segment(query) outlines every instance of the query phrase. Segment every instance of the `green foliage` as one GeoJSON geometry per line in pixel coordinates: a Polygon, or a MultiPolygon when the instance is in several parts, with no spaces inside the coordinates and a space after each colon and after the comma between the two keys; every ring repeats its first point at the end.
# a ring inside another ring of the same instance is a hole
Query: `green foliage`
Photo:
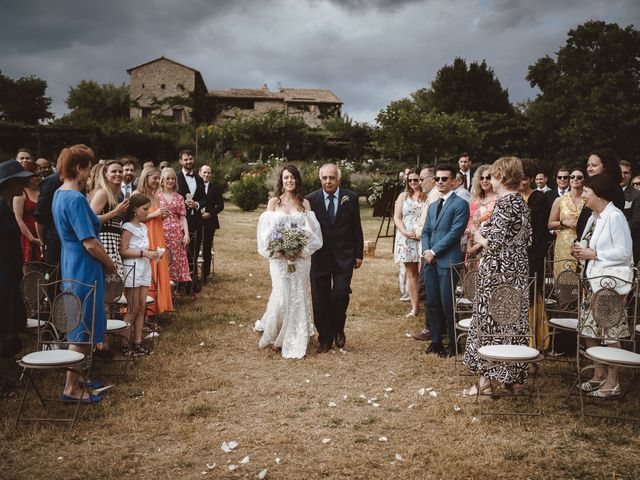
{"type": "Polygon", "coordinates": [[[324,122],[323,129],[329,137],[327,141],[343,146],[348,159],[356,161],[360,161],[365,153],[366,150],[371,148],[371,144],[373,140],[374,129],[366,123],[355,122],[345,114],[341,116],[334,116],[324,122]]]}
{"type": "Polygon", "coordinates": [[[0,120],[12,122],[16,122],[29,125],[35,125],[44,120],[53,119],[54,115],[49,110],[51,103],[51,98],[45,96],[47,85],[46,81],[34,76],[24,77],[14,80],[0,72],[0,120]]]}
{"type": "Polygon", "coordinates": [[[558,50],[556,59],[545,56],[529,67],[527,78],[531,85],[540,89],[542,93],[528,105],[527,114],[529,118],[535,147],[544,156],[553,157],[566,164],[583,162],[591,149],[599,147],[612,147],[623,157],[636,158],[640,149],[640,48],[640,32],[631,26],[625,28],[600,21],[589,21],[569,31],[565,45],[558,50]]]}
{"type": "Polygon", "coordinates": [[[100,84],[92,80],[82,80],[74,87],[70,87],[66,101],[67,106],[71,111],[69,115],[71,123],[81,124],[88,121],[100,122],[112,119],[125,119],[129,117],[130,98],[129,97],[129,87],[124,84],[117,86],[111,83],[104,84],[100,84]]]}
{"type": "Polygon", "coordinates": [[[261,203],[265,203],[268,199],[268,190],[264,183],[264,175],[244,174],[242,178],[231,185],[232,201],[244,211],[251,211],[256,210],[261,203]]]}

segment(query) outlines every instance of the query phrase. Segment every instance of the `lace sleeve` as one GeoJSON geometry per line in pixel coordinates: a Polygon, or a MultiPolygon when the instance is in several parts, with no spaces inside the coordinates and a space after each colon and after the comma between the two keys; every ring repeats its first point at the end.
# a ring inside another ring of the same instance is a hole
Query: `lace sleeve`
{"type": "Polygon", "coordinates": [[[311,234],[309,242],[304,249],[302,255],[303,258],[309,257],[315,252],[322,247],[323,241],[321,229],[314,212],[310,211],[305,214],[306,220],[306,228],[311,234]]]}
{"type": "Polygon", "coordinates": [[[268,237],[271,231],[273,222],[273,212],[265,212],[260,216],[257,228],[257,246],[259,254],[264,257],[269,258],[269,254],[267,248],[268,237]]]}

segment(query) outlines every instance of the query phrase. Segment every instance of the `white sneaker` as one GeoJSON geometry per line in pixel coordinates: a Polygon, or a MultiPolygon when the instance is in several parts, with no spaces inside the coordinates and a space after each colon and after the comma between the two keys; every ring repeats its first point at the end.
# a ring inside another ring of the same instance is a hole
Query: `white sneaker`
{"type": "Polygon", "coordinates": [[[405,302],[407,302],[411,300],[409,293],[405,294],[400,297],[400,301],[405,302]]]}

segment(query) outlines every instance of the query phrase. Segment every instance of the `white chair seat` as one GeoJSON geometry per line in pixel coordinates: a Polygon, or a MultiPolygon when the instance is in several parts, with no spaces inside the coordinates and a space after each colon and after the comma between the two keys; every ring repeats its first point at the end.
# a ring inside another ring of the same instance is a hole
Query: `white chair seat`
{"type": "Polygon", "coordinates": [[[29,329],[35,329],[39,327],[37,326],[43,327],[46,323],[45,321],[31,318],[27,318],[27,323],[26,328],[29,329]]]}
{"type": "Polygon", "coordinates": [[[461,293],[462,295],[463,290],[461,286],[457,286],[456,289],[456,294],[460,295],[461,293]]]}
{"type": "Polygon", "coordinates": [[[586,354],[592,359],[598,361],[636,366],[640,366],[640,354],[618,348],[597,346],[598,347],[591,347],[586,350],[586,354]]]}
{"type": "MultiPolygon", "coordinates": [[[[127,305],[128,303],[126,298],[124,294],[119,298],[117,300],[116,298],[116,302],[121,305],[127,305]]],[[[151,296],[147,296],[146,299],[146,303],[147,305],[152,304],[154,303],[154,299],[151,296]]]]}
{"type": "Polygon", "coordinates": [[[549,298],[545,300],[545,305],[553,305],[557,303],[558,302],[554,299],[551,299],[549,298]]]}
{"type": "Polygon", "coordinates": [[[177,284],[172,280],[170,280],[170,286],[173,287],[177,284]]]}
{"type": "Polygon", "coordinates": [[[112,333],[125,330],[129,328],[129,324],[126,322],[121,320],[115,319],[107,319],[106,330],[107,332],[112,333]]]}
{"type": "Polygon", "coordinates": [[[536,349],[525,345],[489,345],[478,348],[478,353],[483,357],[491,360],[500,361],[524,361],[533,360],[540,356],[540,352],[536,349]]]}
{"type": "Polygon", "coordinates": [[[68,350],[49,350],[45,351],[40,351],[31,353],[24,356],[21,361],[24,365],[43,366],[51,366],[75,364],[82,361],[85,357],[85,355],[79,352],[68,350]]]}
{"type": "Polygon", "coordinates": [[[549,324],[555,327],[562,328],[562,329],[576,331],[578,326],[578,320],[574,318],[549,318],[549,324]]]}
{"type": "Polygon", "coordinates": [[[637,324],[635,328],[636,332],[640,333],[640,324],[637,324]]]}
{"type": "Polygon", "coordinates": [[[472,301],[468,299],[463,297],[458,300],[458,305],[472,305],[472,301]]]}
{"type": "Polygon", "coordinates": [[[148,296],[146,298],[146,303],[147,305],[152,304],[155,302],[153,298],[154,297],[148,296]]]}
{"type": "Polygon", "coordinates": [[[462,319],[457,323],[457,327],[462,330],[467,330],[470,328],[471,320],[473,319],[469,318],[464,318],[466,319],[462,319]]]}

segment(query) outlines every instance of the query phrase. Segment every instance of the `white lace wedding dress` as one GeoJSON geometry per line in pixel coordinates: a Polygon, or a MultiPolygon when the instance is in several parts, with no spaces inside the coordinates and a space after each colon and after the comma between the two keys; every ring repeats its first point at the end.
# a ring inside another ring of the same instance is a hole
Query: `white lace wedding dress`
{"type": "Polygon", "coordinates": [[[272,290],[266,310],[261,320],[256,323],[256,330],[264,331],[259,343],[260,349],[271,345],[282,350],[283,358],[304,358],[310,337],[315,333],[310,293],[310,271],[311,255],[322,246],[322,233],[314,212],[298,212],[291,214],[279,211],[267,211],[260,216],[257,232],[258,251],[262,256],[269,258],[270,271],[272,282],[272,290]],[[288,272],[287,260],[283,257],[270,258],[267,249],[268,238],[274,226],[287,223],[297,224],[310,232],[310,239],[302,254],[301,258],[295,262],[296,272],[288,272]]]}

